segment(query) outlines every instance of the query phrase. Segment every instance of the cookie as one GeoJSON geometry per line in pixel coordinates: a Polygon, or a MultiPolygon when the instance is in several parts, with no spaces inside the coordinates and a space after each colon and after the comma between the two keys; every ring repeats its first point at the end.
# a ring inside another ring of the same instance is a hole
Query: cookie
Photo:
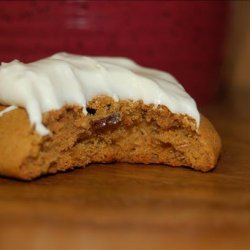
{"type": "Polygon", "coordinates": [[[221,149],[221,141],[218,134],[210,122],[198,112],[195,102],[185,91],[183,87],[170,74],[160,71],[141,67],[129,59],[101,57],[86,57],[64,53],[60,53],[27,65],[17,61],[0,65],[0,175],[30,180],[40,176],[85,166],[93,162],[98,163],[125,162],[131,163],[162,164],[173,166],[185,166],[205,172],[215,168],[221,149]]]}

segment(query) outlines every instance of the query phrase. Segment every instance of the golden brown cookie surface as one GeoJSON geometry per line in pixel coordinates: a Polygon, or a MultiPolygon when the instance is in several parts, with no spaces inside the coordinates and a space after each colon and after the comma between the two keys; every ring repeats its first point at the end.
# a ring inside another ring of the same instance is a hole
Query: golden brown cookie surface
{"type": "Polygon", "coordinates": [[[200,127],[197,132],[194,120],[186,115],[173,114],[164,106],[145,105],[140,101],[124,101],[114,102],[110,97],[98,97],[88,103],[88,114],[84,115],[80,106],[66,106],[59,110],[43,114],[43,122],[50,131],[50,135],[42,137],[36,133],[30,124],[26,111],[20,108],[5,114],[0,119],[0,175],[14,177],[22,179],[32,179],[45,174],[62,171],[79,166],[85,166],[92,162],[119,162],[142,163],[148,164],[155,163],[167,164],[173,166],[188,166],[201,171],[208,171],[215,167],[221,148],[221,141],[216,131],[208,120],[202,116],[200,127]]]}

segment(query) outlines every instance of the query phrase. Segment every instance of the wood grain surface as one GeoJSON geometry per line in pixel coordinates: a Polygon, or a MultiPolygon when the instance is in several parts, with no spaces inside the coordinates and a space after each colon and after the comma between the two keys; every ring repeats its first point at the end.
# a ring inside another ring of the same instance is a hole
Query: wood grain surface
{"type": "Polygon", "coordinates": [[[205,174],[184,168],[175,168],[157,165],[107,164],[93,164],[86,168],[52,176],[44,177],[32,182],[22,182],[4,178],[0,178],[0,248],[5,249],[174,249],[250,249],[250,106],[250,91],[235,91],[229,96],[221,101],[202,109],[203,113],[207,115],[215,125],[222,137],[223,143],[223,153],[217,168],[213,171],[205,174]]]}

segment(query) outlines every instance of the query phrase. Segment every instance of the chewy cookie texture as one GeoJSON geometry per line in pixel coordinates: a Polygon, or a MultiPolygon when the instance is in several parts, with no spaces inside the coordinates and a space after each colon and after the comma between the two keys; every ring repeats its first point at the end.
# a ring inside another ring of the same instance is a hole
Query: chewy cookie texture
{"type": "Polygon", "coordinates": [[[0,64],[0,175],[13,177],[28,180],[44,175],[86,165],[92,162],[101,163],[118,162],[141,163],[149,164],[158,163],[167,164],[173,166],[186,166],[205,172],[215,167],[221,148],[220,138],[215,130],[208,120],[200,115],[195,102],[173,76],[166,72],[143,67],[128,58],[104,57],[93,57],[71,54],[62,52],[34,62],[25,64],[17,60],[0,64]]]}
{"type": "MultiPolygon", "coordinates": [[[[167,164],[173,166],[187,166],[205,172],[214,169],[221,149],[221,141],[213,126],[203,115],[198,130],[194,119],[187,115],[173,113],[164,105],[147,105],[140,101],[123,100],[115,101],[110,97],[104,96],[98,96],[89,101],[87,107],[87,113],[83,113],[83,108],[77,105],[66,105],[59,109],[43,113],[42,119],[43,123],[50,132],[49,136],[41,136],[30,123],[28,114],[24,108],[18,108],[0,117],[0,175],[26,180],[30,180],[40,176],[77,167],[85,166],[93,162],[98,163],[123,162],[148,164],[153,163],[167,164]]],[[[4,110],[7,106],[0,106],[0,111],[4,110]]]]}

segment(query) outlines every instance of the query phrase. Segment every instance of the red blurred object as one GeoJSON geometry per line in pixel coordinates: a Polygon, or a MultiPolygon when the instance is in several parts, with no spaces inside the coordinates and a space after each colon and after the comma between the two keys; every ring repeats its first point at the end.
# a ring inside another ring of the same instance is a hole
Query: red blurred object
{"type": "Polygon", "coordinates": [[[47,56],[59,51],[90,55],[123,56],[131,58],[143,65],[169,71],[180,81],[191,95],[200,103],[205,103],[215,96],[219,87],[217,79],[222,57],[222,48],[226,25],[228,8],[228,1],[187,1],[183,2],[177,1],[162,2],[154,1],[0,1],[0,61],[8,61],[18,59],[27,62],[47,56]]]}

